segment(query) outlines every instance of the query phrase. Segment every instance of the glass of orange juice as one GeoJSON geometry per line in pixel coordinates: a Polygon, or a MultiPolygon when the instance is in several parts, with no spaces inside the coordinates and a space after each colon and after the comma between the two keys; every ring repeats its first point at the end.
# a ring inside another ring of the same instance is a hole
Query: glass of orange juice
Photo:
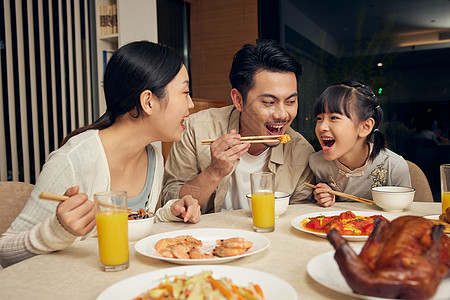
{"type": "Polygon", "coordinates": [[[442,212],[445,213],[446,209],[450,207],[450,164],[444,164],[440,166],[440,172],[441,192],[442,212]]]}
{"type": "Polygon", "coordinates": [[[253,226],[253,230],[256,232],[271,232],[275,230],[275,208],[274,185],[274,174],[270,172],[259,172],[250,174],[251,188],[251,194],[253,226]]]}
{"type": "Polygon", "coordinates": [[[96,217],[97,229],[99,252],[101,267],[104,271],[115,271],[127,269],[129,265],[128,230],[127,195],[125,191],[108,191],[94,194],[94,200],[96,211],[96,217]]]}

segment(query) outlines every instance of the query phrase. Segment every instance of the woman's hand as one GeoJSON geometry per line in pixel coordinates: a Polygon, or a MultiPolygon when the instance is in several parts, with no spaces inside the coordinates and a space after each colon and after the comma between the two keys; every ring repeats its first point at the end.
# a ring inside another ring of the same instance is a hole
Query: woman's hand
{"type": "Polygon", "coordinates": [[[327,184],[323,183],[318,183],[315,190],[313,191],[315,200],[317,200],[318,204],[325,207],[329,207],[335,203],[335,195],[328,193],[331,189],[327,184]]]}
{"type": "Polygon", "coordinates": [[[170,208],[171,212],[173,215],[182,219],[186,222],[196,223],[199,221],[201,213],[200,206],[197,200],[190,195],[186,195],[172,204],[170,208]]]}
{"type": "Polygon", "coordinates": [[[58,205],[56,211],[56,215],[60,223],[67,231],[76,236],[83,236],[89,233],[96,225],[95,214],[95,209],[93,203],[88,198],[86,194],[82,193],[79,194],[79,187],[75,186],[66,190],[65,195],[70,197],[58,205]]]}

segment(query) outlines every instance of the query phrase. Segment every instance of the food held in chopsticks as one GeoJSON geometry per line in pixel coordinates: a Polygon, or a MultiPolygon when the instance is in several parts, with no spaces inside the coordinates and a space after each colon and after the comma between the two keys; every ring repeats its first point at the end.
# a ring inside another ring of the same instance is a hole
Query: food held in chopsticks
{"type": "Polygon", "coordinates": [[[280,143],[286,143],[291,140],[290,136],[287,134],[283,134],[279,139],[280,143]]]}
{"type": "Polygon", "coordinates": [[[155,245],[155,250],[161,255],[168,258],[189,259],[211,259],[216,256],[223,257],[237,256],[243,254],[252,247],[252,242],[248,241],[243,238],[238,237],[226,239],[217,240],[215,248],[212,251],[205,247],[202,241],[188,235],[180,236],[173,238],[159,239],[155,245]]]}
{"type": "MultiPolygon", "coordinates": [[[[288,134],[284,134],[282,135],[277,135],[259,136],[255,136],[241,137],[240,140],[243,143],[274,143],[272,142],[286,143],[291,140],[290,136],[288,134]]],[[[217,139],[207,139],[201,141],[201,145],[209,145],[213,143],[217,139]]]]}
{"type": "Polygon", "coordinates": [[[442,279],[450,276],[450,238],[442,233],[442,227],[434,225],[431,221],[421,217],[411,216],[405,216],[395,219],[390,223],[382,219],[376,219],[372,233],[366,242],[360,254],[357,256],[338,231],[330,231],[326,236],[336,250],[335,259],[343,276],[353,291],[359,294],[387,298],[418,299],[425,299],[433,296],[442,279]]]}
{"type": "Polygon", "coordinates": [[[336,229],[340,234],[348,236],[368,236],[372,231],[375,218],[380,217],[387,221],[389,221],[381,215],[361,216],[357,216],[351,211],[341,212],[341,215],[327,216],[320,215],[316,217],[305,218],[300,222],[299,226],[309,231],[323,233],[327,233],[334,229],[336,229]]]}
{"type": "Polygon", "coordinates": [[[226,278],[214,279],[211,271],[203,271],[203,272],[190,276],[183,275],[172,278],[165,276],[164,280],[156,287],[143,293],[133,300],[171,299],[239,299],[260,300],[265,299],[262,290],[258,284],[249,283],[247,287],[236,286],[230,279],[226,278]]]}

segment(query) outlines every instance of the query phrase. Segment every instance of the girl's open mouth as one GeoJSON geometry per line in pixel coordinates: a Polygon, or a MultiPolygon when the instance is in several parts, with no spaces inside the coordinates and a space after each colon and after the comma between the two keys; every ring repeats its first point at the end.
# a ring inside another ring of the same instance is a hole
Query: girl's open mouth
{"type": "Polygon", "coordinates": [[[323,146],[325,149],[330,148],[334,145],[335,141],[334,139],[330,138],[324,138],[322,140],[323,142],[323,146]]]}

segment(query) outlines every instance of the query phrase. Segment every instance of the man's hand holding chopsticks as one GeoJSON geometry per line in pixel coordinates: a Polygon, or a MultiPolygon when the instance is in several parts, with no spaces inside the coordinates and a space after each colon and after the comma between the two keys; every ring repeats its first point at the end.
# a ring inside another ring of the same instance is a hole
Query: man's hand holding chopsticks
{"type": "Polygon", "coordinates": [[[241,135],[237,134],[236,130],[230,130],[229,133],[222,136],[213,142],[210,147],[211,157],[211,163],[209,168],[215,175],[221,179],[231,172],[236,161],[238,159],[245,153],[247,152],[251,145],[247,143],[243,143],[240,139],[241,135]]]}

